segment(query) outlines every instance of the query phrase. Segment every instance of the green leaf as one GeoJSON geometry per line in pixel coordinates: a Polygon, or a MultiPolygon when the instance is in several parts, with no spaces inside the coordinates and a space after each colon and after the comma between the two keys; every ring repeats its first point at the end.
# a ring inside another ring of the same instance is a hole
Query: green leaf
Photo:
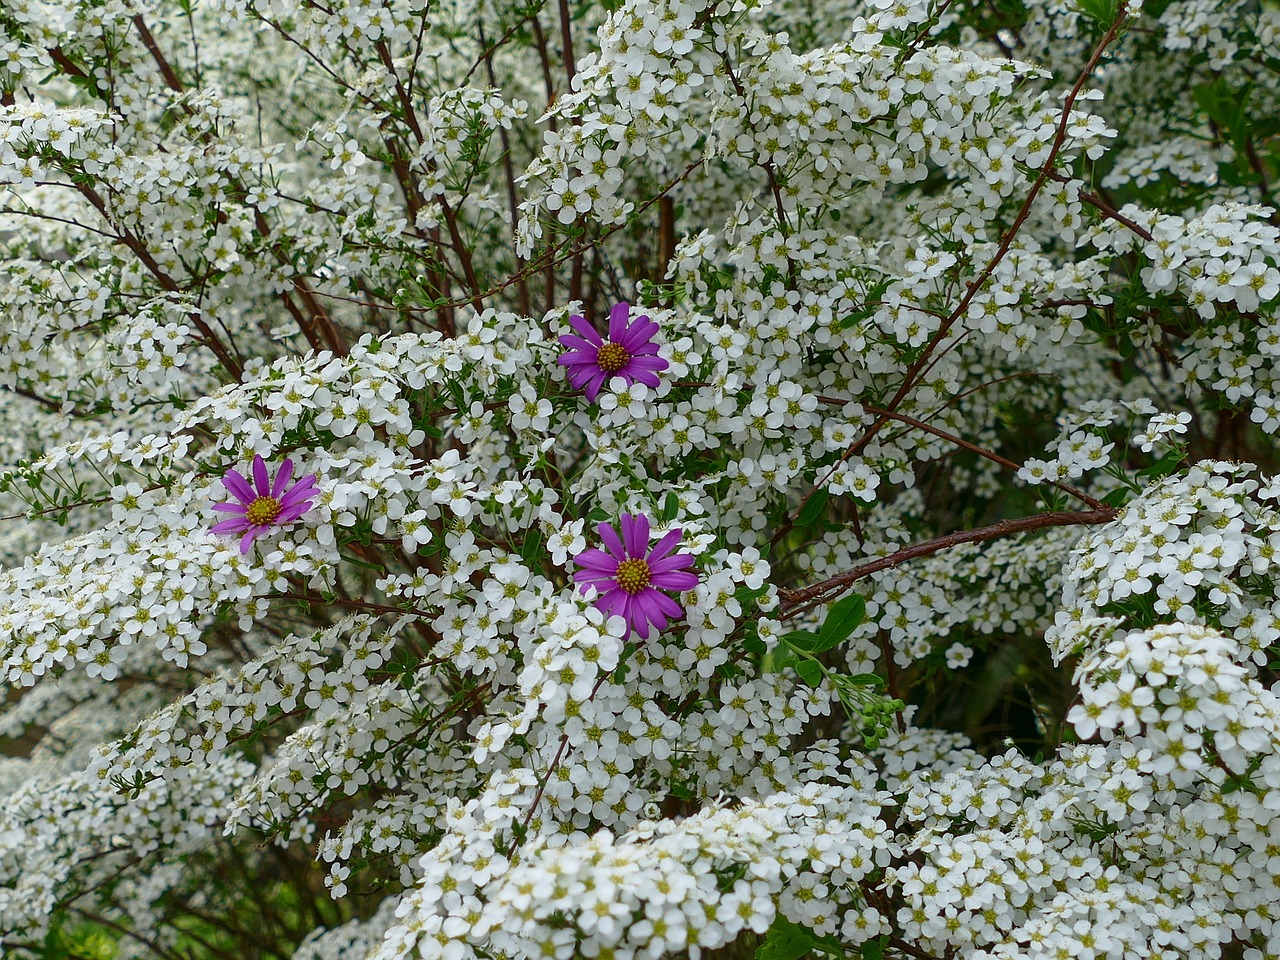
{"type": "Polygon", "coordinates": [[[1118,5],[1116,0],[1077,0],[1076,9],[1080,13],[1104,27],[1109,27],[1115,19],[1118,12],[1118,5]]]}
{"type": "Polygon", "coordinates": [[[826,487],[819,487],[803,506],[796,518],[795,525],[801,527],[811,525],[824,513],[830,499],[830,494],[826,487]]]}
{"type": "Polygon", "coordinates": [[[812,654],[819,652],[820,636],[809,631],[791,631],[781,636],[782,642],[794,650],[804,654],[812,654]]]}
{"type": "Polygon", "coordinates": [[[778,915],[766,934],[765,939],[756,950],[755,955],[756,960],[797,960],[810,952],[815,942],[813,935],[805,928],[778,915]]]}
{"type": "Polygon", "coordinates": [[[863,686],[879,686],[882,682],[882,678],[878,675],[874,673],[861,673],[857,674],[842,675],[842,680],[852,685],[863,686]]]}
{"type": "Polygon", "coordinates": [[[1162,457],[1150,466],[1137,472],[1138,477],[1148,477],[1152,479],[1159,479],[1169,475],[1177,470],[1184,456],[1183,451],[1175,448],[1166,452],[1162,457]]]}
{"type": "Polygon", "coordinates": [[[660,517],[661,524],[666,524],[675,519],[679,512],[680,506],[679,496],[672,492],[666,495],[660,517]]]}
{"type": "Polygon", "coordinates": [[[527,536],[520,548],[520,554],[527,564],[536,567],[541,561],[545,554],[543,547],[543,533],[535,527],[527,536]]]}
{"type": "Polygon", "coordinates": [[[749,653],[757,656],[762,655],[767,651],[764,642],[757,636],[752,636],[743,640],[742,645],[743,649],[749,653]]]}
{"type": "Polygon", "coordinates": [[[882,960],[884,953],[884,938],[878,938],[867,941],[861,945],[861,953],[863,960],[882,960]]]}
{"type": "Polygon", "coordinates": [[[369,561],[345,553],[341,555],[344,561],[358,567],[376,571],[380,573],[385,573],[385,568],[381,564],[369,561]]]}
{"type": "Polygon", "coordinates": [[[796,671],[802,681],[813,688],[820,685],[823,674],[823,669],[820,663],[812,659],[806,659],[796,663],[796,671]]]}
{"type": "Polygon", "coordinates": [[[1122,487],[1112,491],[1102,498],[1102,502],[1110,506],[1115,507],[1123,506],[1128,499],[1130,492],[1126,488],[1122,487]]]}
{"type": "Polygon", "coordinates": [[[846,640],[857,626],[865,620],[866,612],[865,598],[858,594],[851,594],[835,603],[831,606],[819,632],[822,649],[828,649],[846,640]]]}
{"type": "Polygon", "coordinates": [[[889,279],[882,279],[865,291],[864,298],[864,304],[853,313],[843,318],[840,323],[841,329],[850,329],[874,314],[880,306],[879,302],[887,291],[890,284],[889,279]]]}

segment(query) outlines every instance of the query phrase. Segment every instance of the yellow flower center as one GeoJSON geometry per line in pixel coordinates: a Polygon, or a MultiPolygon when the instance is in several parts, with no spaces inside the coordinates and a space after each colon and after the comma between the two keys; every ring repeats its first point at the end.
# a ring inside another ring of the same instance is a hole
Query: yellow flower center
{"type": "Polygon", "coordinates": [[[251,523],[260,525],[270,524],[280,514],[282,506],[279,500],[268,496],[259,496],[249,504],[246,510],[246,519],[251,523]]]}
{"type": "Polygon", "coordinates": [[[597,364],[603,370],[610,373],[618,371],[628,363],[631,357],[628,351],[621,344],[609,342],[599,348],[597,356],[597,364]]]}
{"type": "Polygon", "coordinates": [[[646,560],[639,558],[628,558],[619,564],[616,575],[616,580],[619,586],[625,591],[635,595],[650,584],[650,569],[646,560]]]}

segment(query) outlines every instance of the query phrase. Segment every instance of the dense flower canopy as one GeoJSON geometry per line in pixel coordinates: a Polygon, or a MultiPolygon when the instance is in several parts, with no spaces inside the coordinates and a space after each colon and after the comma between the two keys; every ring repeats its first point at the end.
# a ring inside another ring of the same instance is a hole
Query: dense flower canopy
{"type": "Polygon", "coordinates": [[[482,0],[0,1],[0,672],[0,953],[35,960],[419,960],[817,956],[891,960],[1280,958],[1280,243],[1280,11],[1271,0],[482,0]]]}

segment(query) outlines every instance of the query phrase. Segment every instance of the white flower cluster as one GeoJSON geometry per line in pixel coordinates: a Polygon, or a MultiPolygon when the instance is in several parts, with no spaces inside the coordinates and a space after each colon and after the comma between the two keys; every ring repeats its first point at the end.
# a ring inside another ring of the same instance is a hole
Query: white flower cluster
{"type": "MultiPolygon", "coordinates": [[[[520,864],[503,870],[469,857],[452,835],[428,858],[422,883],[400,909],[400,923],[390,930],[378,957],[397,957],[414,948],[423,957],[450,956],[468,944],[488,943],[510,955],[569,957],[576,951],[625,958],[683,952],[694,946],[713,950],[730,942],[746,929],[762,935],[779,914],[824,935],[840,929],[855,944],[877,936],[885,924],[877,909],[858,903],[852,893],[857,883],[888,865],[895,846],[878,814],[878,795],[858,786],[811,785],[729,809],[712,809],[680,821],[640,822],[618,838],[604,832],[571,847],[532,848],[520,864]]],[[[453,817],[454,836],[486,829],[470,816],[453,817]]],[[[850,771],[868,777],[873,771],[863,768],[850,771]]]]}
{"type": "Polygon", "coordinates": [[[1276,223],[1279,14],[1235,0],[1072,4],[1027,0],[1015,23],[978,6],[915,0],[621,0],[552,4],[379,0],[92,4],[15,0],[0,11],[0,672],[11,687],[0,712],[0,940],[6,954],[209,960],[220,956],[649,958],[759,949],[762,956],[1268,958],[1280,955],[1279,479],[1268,437],[1280,430],[1280,229],[1276,223]]]}

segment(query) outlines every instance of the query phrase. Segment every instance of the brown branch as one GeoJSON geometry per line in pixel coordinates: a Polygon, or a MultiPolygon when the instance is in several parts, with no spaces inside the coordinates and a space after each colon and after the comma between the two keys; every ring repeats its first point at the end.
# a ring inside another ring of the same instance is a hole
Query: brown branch
{"type": "MultiPolygon", "coordinates": [[[[459,229],[457,215],[442,192],[437,199],[456,254],[461,264],[466,282],[470,292],[470,304],[478,313],[483,310],[483,297],[472,259],[470,250],[464,242],[459,229]]],[[[399,77],[386,42],[380,39],[375,45],[380,61],[392,79],[401,108],[404,120],[420,147],[425,141],[425,136],[419,123],[412,103],[399,77]]],[[[410,180],[407,162],[402,183],[410,180]]],[[[435,164],[432,160],[428,165],[430,169],[435,170],[435,164]]]]}
{"type": "MultiPolygon", "coordinates": [[[[513,254],[518,233],[519,219],[519,206],[511,148],[511,141],[506,127],[500,125],[498,130],[502,151],[503,174],[506,184],[507,199],[510,213],[513,254]]],[[[525,261],[515,252],[516,272],[522,276],[517,291],[520,316],[530,315],[530,303],[528,285],[522,274],[525,261]]],[[[486,69],[486,74],[490,87],[498,88],[493,59],[494,48],[488,48],[482,56],[486,69]]],[[[482,19],[477,24],[479,41],[483,45],[485,41],[482,19]]]]}
{"type": "MultiPolygon", "coordinates": [[[[124,227],[115,237],[127,246],[155,278],[162,288],[171,293],[184,293],[180,285],[162,269],[143,241],[124,227]]],[[[200,332],[203,343],[211,349],[233,378],[239,382],[243,372],[243,367],[205,321],[199,310],[188,312],[187,316],[200,332]]],[[[97,210],[107,223],[112,223],[104,199],[87,183],[77,183],[77,189],[97,210]]]]}
{"type": "MultiPolygon", "coordinates": [[[[559,765],[569,741],[569,735],[565,733],[562,737],[556,753],[540,782],[536,793],[525,816],[523,826],[527,829],[533,819],[551,777],[559,765]]],[[[588,702],[593,700],[603,685],[612,674],[608,673],[602,673],[595,683],[591,692],[588,697],[588,702]]]]}
{"type": "MultiPolygon", "coordinates": [[[[289,280],[312,315],[308,320],[293,302],[286,291],[281,291],[280,296],[286,309],[294,319],[312,347],[317,350],[323,341],[338,355],[345,355],[347,351],[345,340],[326,311],[316,298],[315,293],[306,279],[295,273],[289,280]]],[[[169,89],[178,94],[185,93],[185,87],[173,67],[164,55],[142,16],[134,15],[133,23],[169,89]]],[[[253,212],[257,231],[282,266],[292,266],[279,241],[271,242],[271,228],[263,213],[255,208],[253,212]]],[[[245,186],[236,179],[231,177],[231,187],[241,194],[247,193],[245,186]]],[[[182,104],[182,110],[189,118],[195,115],[189,104],[182,104]]]]}
{"type": "Polygon", "coordinates": [[[183,93],[185,88],[178,76],[159,48],[157,42],[147,26],[142,16],[138,14],[133,17],[132,21],[146,47],[161,73],[166,85],[175,92],[183,93]]]}
{"type": "MultiPolygon", "coordinates": [[[[1020,465],[990,450],[915,418],[892,411],[870,406],[863,406],[867,412],[877,416],[883,416],[925,431],[1000,465],[1016,473],[1021,469],[1020,465]]],[[[1049,484],[1084,503],[1093,509],[1103,509],[1105,505],[1099,500],[1068,484],[1048,480],[1049,484]]]]}
{"type": "Polygon", "coordinates": [[[1249,135],[1245,141],[1245,154],[1251,168],[1257,177],[1259,189],[1263,203],[1270,203],[1272,198],[1268,175],[1264,164],[1256,149],[1253,136],[1249,135]]]}
{"type": "MultiPolygon", "coordinates": [[[[1121,214],[1102,198],[1084,189],[1080,189],[1078,198],[1096,209],[1106,218],[1121,224],[1149,243],[1154,239],[1150,232],[1131,219],[1121,214]]],[[[1069,178],[1052,170],[1049,174],[1049,178],[1060,183],[1067,184],[1073,181],[1069,178]]]]}
{"type": "Polygon", "coordinates": [[[65,73],[78,79],[99,99],[104,100],[108,99],[106,93],[99,88],[93,78],[82,70],[78,65],[74,63],[60,47],[48,48],[47,51],[54,63],[65,73]]]}
{"type": "Polygon", "coordinates": [[[567,77],[568,90],[572,90],[572,86],[575,75],[576,67],[571,26],[571,14],[568,0],[559,0],[559,7],[562,47],[562,55],[567,77]]]}
{"type": "MultiPolygon", "coordinates": [[[[1116,39],[1121,25],[1127,17],[1127,2],[1121,0],[1115,20],[1096,46],[1066,98],[1056,133],[1043,167],[1015,218],[1003,235],[995,254],[980,273],[968,285],[965,295],[939,328],[919,357],[911,364],[898,391],[886,406],[894,410],[918,382],[917,377],[950,330],[964,313],[1011,248],[1014,240],[1029,216],[1034,202],[1053,172],[1053,166],[1065,143],[1073,107],[1106,48],[1116,39]]],[[[844,459],[854,455],[866,446],[889,419],[881,416],[856,443],[851,446],[844,459]]]]}
{"type": "MultiPolygon", "coordinates": [[[[779,229],[785,238],[789,236],[790,221],[787,216],[779,182],[772,161],[757,156],[756,162],[764,170],[775,204],[779,229]]],[[[744,105],[744,116],[750,116],[750,106],[745,89],[735,74],[727,51],[721,55],[727,76],[744,105]]],[[[798,272],[796,264],[788,251],[786,258],[788,269],[788,286],[792,289],[797,288],[798,272]]]]}
{"type": "MultiPolygon", "coordinates": [[[[1035,200],[1045,184],[1054,174],[1053,166],[1064,145],[1073,106],[1107,46],[1114,41],[1127,14],[1127,3],[1121,0],[1114,23],[1094,49],[1090,58],[1067,95],[1056,134],[1045,163],[1014,220],[1004,233],[995,254],[980,273],[970,282],[962,300],[943,321],[920,355],[907,369],[902,383],[884,409],[894,411],[918,383],[922,371],[931,363],[934,353],[1009,251],[1016,236],[1028,218],[1035,200]]],[[[770,541],[776,543],[794,526],[794,518],[843,463],[865,448],[891,418],[882,413],[807,494],[793,515],[787,518],[770,541]]]]}
{"type": "Polygon", "coordinates": [[[963,543],[979,543],[1018,533],[1057,526],[1094,525],[1110,522],[1118,514],[1115,508],[1103,507],[1095,510],[1072,512],[1055,511],[1012,520],[1003,520],[988,526],[944,535],[903,548],[887,556],[870,561],[843,573],[797,590],[780,591],[780,613],[783,618],[789,618],[830,601],[841,594],[856,581],[879,571],[892,568],[910,560],[929,555],[963,543]]]}

